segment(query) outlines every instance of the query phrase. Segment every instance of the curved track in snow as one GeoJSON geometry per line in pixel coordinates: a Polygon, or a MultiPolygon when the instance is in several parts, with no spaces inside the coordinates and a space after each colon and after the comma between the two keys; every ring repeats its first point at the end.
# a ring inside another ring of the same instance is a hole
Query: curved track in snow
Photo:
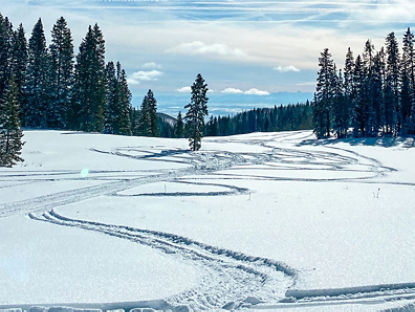
{"type": "MultiPolygon", "coordinates": [[[[351,304],[370,304],[387,300],[404,300],[415,298],[415,284],[403,284],[398,287],[384,285],[369,287],[361,287],[353,290],[347,289],[294,292],[289,289],[295,284],[297,273],[295,269],[276,260],[252,256],[230,250],[208,245],[179,235],[131,227],[70,218],[56,212],[57,207],[103,195],[140,197],[145,196],[234,196],[249,193],[250,189],[231,184],[233,180],[251,180],[327,182],[331,181],[363,183],[373,183],[373,179],[387,174],[395,169],[384,166],[377,160],[352,151],[335,147],[324,147],[311,149],[293,148],[280,148],[277,141],[298,141],[302,133],[295,132],[282,134],[270,135],[264,138],[251,138],[245,141],[235,138],[211,139],[207,142],[240,143],[257,146],[262,152],[235,152],[211,150],[192,153],[182,150],[168,150],[154,151],[131,147],[123,147],[108,151],[95,149],[94,152],[112,155],[122,158],[186,164],[186,168],[174,170],[160,170],[136,172],[91,172],[90,180],[102,181],[100,184],[55,193],[0,205],[0,218],[20,214],[28,214],[33,220],[92,231],[151,247],[198,267],[204,273],[199,285],[192,289],[165,299],[166,305],[163,309],[173,309],[181,307],[193,311],[248,308],[255,304],[259,304],[256,308],[271,309],[297,308],[315,306],[351,304]],[[156,182],[167,182],[183,185],[183,191],[167,192],[140,192],[132,194],[123,194],[124,191],[143,185],[156,182]],[[194,192],[186,190],[186,185],[215,187],[223,190],[218,191],[194,192]],[[303,177],[303,173],[315,171],[333,173],[338,175],[324,177],[303,177]],[[220,179],[227,183],[200,182],[220,179]],[[290,176],[281,175],[285,171],[296,172],[290,176]],[[253,171],[262,171],[267,174],[252,173],[253,171]],[[355,176],[341,176],[347,173],[355,176]]],[[[58,171],[46,173],[24,173],[3,177],[3,181],[12,181],[22,183],[33,183],[50,179],[59,180],[79,179],[73,172],[58,171]]]]}
{"type": "Polygon", "coordinates": [[[28,215],[35,220],[49,222],[55,224],[80,228],[85,230],[94,231],[158,249],[167,254],[173,254],[179,257],[184,261],[190,261],[193,266],[197,266],[205,273],[200,285],[193,289],[169,298],[165,299],[172,307],[183,305],[195,311],[221,308],[226,306],[236,308],[243,306],[247,298],[254,297],[258,300],[266,302],[285,295],[283,290],[292,285],[292,280],[296,275],[295,270],[280,262],[271,259],[250,256],[237,252],[204,244],[182,236],[166,233],[135,228],[127,226],[122,226],[67,218],[52,210],[41,215],[42,216],[28,215]]]}

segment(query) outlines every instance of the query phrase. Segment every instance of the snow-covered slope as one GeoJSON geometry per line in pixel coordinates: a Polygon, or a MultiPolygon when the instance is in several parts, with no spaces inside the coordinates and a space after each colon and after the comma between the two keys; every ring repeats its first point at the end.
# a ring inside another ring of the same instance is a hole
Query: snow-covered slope
{"type": "Polygon", "coordinates": [[[202,151],[188,152],[186,139],[143,138],[53,131],[25,131],[24,162],[13,169],[0,169],[0,307],[20,307],[24,304],[64,305],[95,303],[84,307],[105,308],[102,303],[121,302],[111,308],[146,307],[169,309],[213,310],[246,308],[255,309],[321,311],[374,311],[411,304],[415,294],[415,214],[413,210],[415,203],[415,150],[411,139],[400,141],[358,140],[317,142],[309,131],[254,134],[204,139],[202,151]]]}

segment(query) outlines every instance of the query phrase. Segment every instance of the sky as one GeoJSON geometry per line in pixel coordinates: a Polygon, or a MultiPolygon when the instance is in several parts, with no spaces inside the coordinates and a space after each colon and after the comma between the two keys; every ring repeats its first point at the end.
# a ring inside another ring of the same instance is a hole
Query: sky
{"type": "Polygon", "coordinates": [[[106,60],[119,61],[126,70],[134,106],[139,106],[148,89],[152,89],[158,101],[160,111],[175,115],[190,101],[189,87],[200,72],[208,84],[210,114],[230,114],[250,108],[301,102],[312,98],[318,66],[319,53],[325,48],[329,48],[339,68],[343,67],[344,57],[349,46],[355,55],[360,54],[367,39],[371,39],[377,49],[381,47],[387,34],[394,31],[400,40],[407,27],[413,27],[415,22],[415,1],[409,0],[348,1],[322,0],[278,1],[262,0],[118,0],[0,0],[0,13],[9,17],[15,26],[22,22],[28,37],[38,17],[42,18],[48,42],[52,26],[60,16],[65,16],[73,35],[76,54],[89,25],[98,23],[102,30],[106,41],[106,60]]]}

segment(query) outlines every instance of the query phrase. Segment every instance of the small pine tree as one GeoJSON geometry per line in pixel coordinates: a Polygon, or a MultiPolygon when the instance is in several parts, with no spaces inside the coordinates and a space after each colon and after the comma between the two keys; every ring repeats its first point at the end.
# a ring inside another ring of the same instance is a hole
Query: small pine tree
{"type": "Polygon", "coordinates": [[[174,136],[177,138],[183,138],[184,136],[184,125],[181,113],[180,111],[177,116],[177,120],[174,129],[174,136]]]}
{"type": "Polygon", "coordinates": [[[19,111],[20,113],[19,102],[19,90],[17,85],[15,82],[13,75],[9,80],[7,85],[0,100],[0,166],[7,167],[11,167],[18,162],[24,160],[20,157],[23,144],[22,139],[23,135],[20,126],[19,111]]]}
{"type": "Polygon", "coordinates": [[[200,149],[201,145],[201,139],[203,135],[204,122],[204,118],[208,113],[207,105],[208,99],[206,95],[208,90],[207,85],[201,74],[198,74],[196,79],[191,88],[192,92],[191,102],[184,107],[188,109],[185,118],[187,124],[189,139],[189,143],[191,150],[196,151],[200,149]]]}
{"type": "Polygon", "coordinates": [[[151,119],[150,109],[149,105],[148,94],[144,96],[140,109],[138,127],[138,132],[137,130],[138,135],[145,136],[152,136],[151,119]]]}
{"type": "Polygon", "coordinates": [[[121,66],[118,62],[117,67],[117,88],[118,92],[117,111],[117,126],[118,130],[117,133],[123,135],[132,135],[130,116],[131,112],[131,93],[128,87],[127,79],[125,71],[121,67],[121,66]]]}

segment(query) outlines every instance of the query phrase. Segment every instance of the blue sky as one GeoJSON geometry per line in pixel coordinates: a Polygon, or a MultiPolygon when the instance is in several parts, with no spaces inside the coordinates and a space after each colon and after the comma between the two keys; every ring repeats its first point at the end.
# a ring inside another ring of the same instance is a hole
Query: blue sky
{"type": "Polygon", "coordinates": [[[139,105],[145,92],[151,87],[158,99],[160,110],[174,115],[187,103],[189,96],[188,89],[199,71],[204,76],[211,90],[209,94],[211,111],[216,114],[231,113],[242,109],[301,101],[312,96],[317,68],[317,59],[321,50],[327,47],[331,50],[338,65],[342,68],[347,47],[351,47],[355,54],[361,53],[365,41],[370,38],[378,49],[382,45],[387,34],[394,30],[400,39],[404,31],[415,24],[415,2],[410,0],[349,1],[319,0],[284,1],[254,0],[122,0],[118,1],[104,0],[0,0],[1,13],[9,17],[15,26],[22,21],[28,35],[39,16],[43,19],[48,41],[51,27],[59,16],[65,16],[73,33],[76,50],[89,25],[96,22],[101,26],[106,40],[107,60],[119,60],[127,71],[134,104],[139,105]]]}

